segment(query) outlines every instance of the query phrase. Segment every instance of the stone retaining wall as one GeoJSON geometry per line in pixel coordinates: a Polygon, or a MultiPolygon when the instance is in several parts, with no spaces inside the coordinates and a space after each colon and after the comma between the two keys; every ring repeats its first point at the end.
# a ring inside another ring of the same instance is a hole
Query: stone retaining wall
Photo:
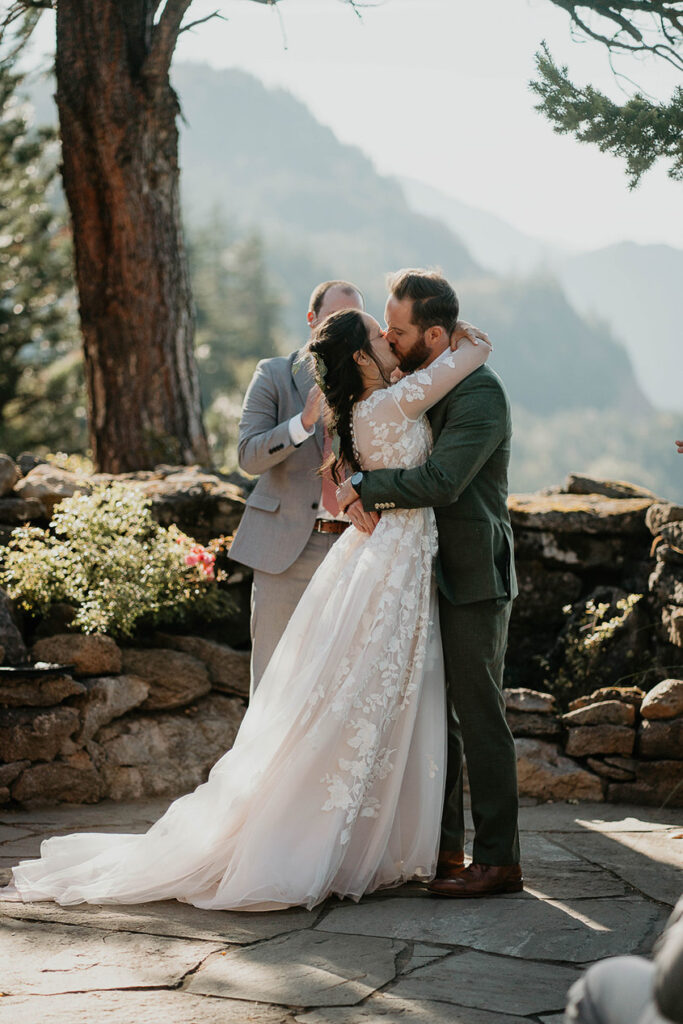
{"type": "Polygon", "coordinates": [[[638,803],[657,806],[683,807],[683,679],[666,679],[655,685],[647,694],[638,687],[606,687],[573,701],[567,714],[558,713],[554,696],[521,688],[505,690],[507,717],[517,745],[520,795],[546,799],[573,799],[638,803]]]}
{"type": "Polygon", "coordinates": [[[154,649],[119,648],[109,637],[60,634],[37,641],[30,654],[36,663],[72,663],[71,671],[7,680],[0,672],[0,803],[15,801],[22,805],[59,802],[89,803],[103,799],[126,800],[152,796],[171,796],[186,792],[205,780],[213,763],[232,745],[244,713],[249,689],[249,655],[205,638],[157,634],[154,649]]]}
{"type": "MultiPolygon", "coordinates": [[[[592,480],[573,475],[563,488],[510,498],[520,590],[511,622],[506,683],[507,715],[517,746],[521,794],[542,799],[602,799],[683,806],[683,509],[631,485],[592,480]],[[600,642],[580,649],[576,640],[586,636],[586,602],[617,624],[599,636],[598,617],[590,627],[600,642]],[[643,595],[631,607],[629,595],[643,595]]],[[[9,600],[0,591],[0,666],[35,661],[74,665],[72,670],[39,678],[0,678],[0,801],[25,804],[62,801],[85,802],[182,793],[203,780],[212,764],[232,743],[243,714],[248,690],[248,653],[231,648],[248,640],[248,573],[234,565],[230,585],[240,598],[237,614],[213,630],[213,637],[158,635],[135,647],[119,647],[108,637],[83,637],[65,631],[58,607],[31,635],[22,636],[9,600]]],[[[161,467],[154,471],[118,476],[152,498],[154,515],[164,526],[174,522],[203,543],[236,530],[246,500],[238,480],[194,467],[161,467]]],[[[6,540],[14,526],[28,521],[45,527],[57,500],[114,477],[82,478],[26,455],[16,463],[0,455],[0,541],[6,540]]]]}

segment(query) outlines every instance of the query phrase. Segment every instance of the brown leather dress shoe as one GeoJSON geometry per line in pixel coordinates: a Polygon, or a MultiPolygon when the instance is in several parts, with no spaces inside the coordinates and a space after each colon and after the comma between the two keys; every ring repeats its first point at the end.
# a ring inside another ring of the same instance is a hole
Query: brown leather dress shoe
{"type": "Polygon", "coordinates": [[[460,873],[464,867],[464,852],[461,850],[440,850],[437,863],[436,876],[437,879],[446,879],[451,878],[460,873]]]}
{"type": "Polygon", "coordinates": [[[428,884],[428,890],[435,895],[447,897],[466,898],[523,891],[523,879],[520,864],[497,866],[473,863],[449,877],[438,877],[428,884]]]}

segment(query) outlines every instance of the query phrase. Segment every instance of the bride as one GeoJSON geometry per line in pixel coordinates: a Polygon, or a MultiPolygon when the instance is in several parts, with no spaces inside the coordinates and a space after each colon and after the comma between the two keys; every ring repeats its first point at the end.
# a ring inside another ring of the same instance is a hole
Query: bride
{"type": "MultiPolygon", "coordinates": [[[[206,783],[175,801],[145,835],[78,833],[44,841],[39,860],[21,862],[13,871],[13,885],[2,891],[4,899],[77,903],[136,903],[173,898],[207,909],[273,910],[299,904],[311,908],[332,894],[357,900],[365,893],[415,878],[430,879],[435,873],[444,790],[446,741],[444,680],[432,565],[438,543],[432,509],[387,510],[371,535],[349,528],[331,550],[304,593],[252,699],[232,749],[215,764],[206,783]]],[[[357,469],[412,467],[425,461],[432,443],[425,411],[487,360],[491,348],[483,341],[447,351],[428,366],[389,386],[390,375],[399,363],[377,321],[367,314],[347,309],[327,318],[310,346],[340,444],[340,462],[357,469]]]]}

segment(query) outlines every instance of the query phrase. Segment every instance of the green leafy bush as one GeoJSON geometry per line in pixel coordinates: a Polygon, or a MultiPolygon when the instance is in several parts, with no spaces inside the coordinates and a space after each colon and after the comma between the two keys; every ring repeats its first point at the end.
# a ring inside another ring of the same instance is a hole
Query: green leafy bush
{"type": "Polygon", "coordinates": [[[612,587],[599,587],[591,596],[563,609],[567,621],[550,656],[539,660],[545,673],[544,687],[554,694],[563,710],[575,698],[585,695],[602,686],[642,685],[653,670],[649,639],[653,628],[644,609],[643,594],[625,592],[612,587]]]}
{"type": "Polygon", "coordinates": [[[29,526],[15,529],[7,546],[0,547],[1,579],[10,596],[29,614],[43,616],[53,603],[64,602],[77,608],[73,625],[85,633],[101,632],[125,638],[140,628],[210,620],[222,617],[231,610],[231,598],[217,586],[222,574],[215,572],[215,555],[173,526],[163,528],[153,519],[150,500],[137,490],[117,483],[96,488],[91,494],[77,494],[56,505],[48,531],[29,526]]]}

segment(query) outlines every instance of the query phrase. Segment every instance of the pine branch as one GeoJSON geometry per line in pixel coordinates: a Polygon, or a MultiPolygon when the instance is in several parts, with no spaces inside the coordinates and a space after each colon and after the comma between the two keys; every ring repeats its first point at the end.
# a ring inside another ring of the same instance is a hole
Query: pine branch
{"type": "Polygon", "coordinates": [[[572,134],[581,141],[596,144],[602,152],[609,152],[625,160],[630,189],[636,187],[644,173],[661,157],[672,160],[668,173],[673,180],[683,180],[683,89],[677,87],[669,103],[654,104],[639,92],[620,105],[589,85],[582,89],[570,82],[567,66],[557,67],[546,45],[535,57],[540,78],[529,85],[542,101],[535,108],[547,117],[558,134],[572,134]]]}

